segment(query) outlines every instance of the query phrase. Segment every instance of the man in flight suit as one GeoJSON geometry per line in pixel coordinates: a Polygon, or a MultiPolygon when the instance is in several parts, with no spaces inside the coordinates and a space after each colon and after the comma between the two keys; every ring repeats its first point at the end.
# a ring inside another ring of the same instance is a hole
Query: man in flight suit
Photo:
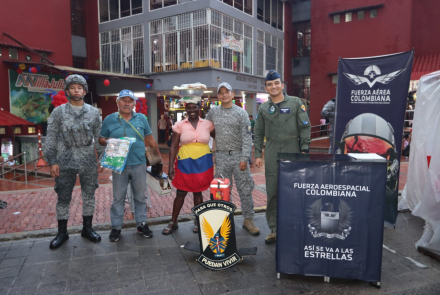
{"type": "Polygon", "coordinates": [[[67,223],[69,216],[69,208],[78,173],[79,174],[83,207],[83,227],[81,235],[93,242],[98,242],[102,239],[92,228],[92,221],[95,208],[95,191],[98,187],[98,160],[95,154],[95,148],[99,158],[104,150],[98,142],[101,126],[101,121],[98,109],[85,103],[83,99],[88,89],[88,85],[85,79],[79,75],[70,75],[65,82],[65,88],[69,102],[54,109],[48,120],[47,136],[44,146],[44,153],[49,163],[51,175],[55,178],[55,187],[58,197],[56,208],[58,224],[58,235],[50,242],[50,249],[59,248],[69,237],[67,231],[67,223]]]}
{"type": "Polygon", "coordinates": [[[269,95],[269,100],[260,105],[254,129],[254,141],[256,164],[257,168],[262,166],[262,152],[264,144],[264,139],[266,136],[265,153],[265,170],[267,197],[267,202],[266,217],[271,233],[266,237],[265,242],[271,244],[276,242],[277,216],[278,178],[278,170],[277,153],[308,153],[310,141],[310,134],[311,128],[306,108],[302,101],[297,97],[288,96],[283,94],[284,84],[281,80],[281,76],[276,71],[270,71],[267,75],[265,80],[265,89],[269,95]]]}

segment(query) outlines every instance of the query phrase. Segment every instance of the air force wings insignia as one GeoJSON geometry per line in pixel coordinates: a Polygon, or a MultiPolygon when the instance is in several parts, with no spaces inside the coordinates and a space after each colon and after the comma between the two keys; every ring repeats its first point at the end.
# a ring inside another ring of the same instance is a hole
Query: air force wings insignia
{"type": "Polygon", "coordinates": [[[370,88],[374,86],[374,84],[378,83],[387,84],[391,82],[393,80],[405,70],[406,69],[403,69],[380,76],[377,76],[375,79],[373,73],[366,77],[359,76],[347,73],[343,73],[346,77],[352,81],[355,85],[360,85],[364,83],[368,84],[370,88]],[[370,82],[370,79],[367,77],[374,78],[374,80],[370,82]]]}
{"type": "Polygon", "coordinates": [[[210,248],[215,255],[215,257],[223,257],[225,256],[224,252],[227,246],[229,236],[231,229],[231,224],[229,218],[226,216],[218,233],[214,233],[211,226],[206,219],[202,216],[202,229],[209,245],[210,248]]]}
{"type": "Polygon", "coordinates": [[[234,218],[233,214],[236,209],[235,204],[221,200],[210,200],[196,206],[192,210],[196,216],[200,229],[199,233],[200,245],[200,255],[197,260],[203,266],[212,270],[223,270],[232,267],[242,260],[241,256],[237,253],[235,231],[234,218]]]}

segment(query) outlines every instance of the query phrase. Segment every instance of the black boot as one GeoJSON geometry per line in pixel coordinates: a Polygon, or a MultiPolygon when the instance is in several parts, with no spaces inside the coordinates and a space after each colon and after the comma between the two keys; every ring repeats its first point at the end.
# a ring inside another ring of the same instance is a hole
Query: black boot
{"type": "Polygon", "coordinates": [[[93,215],[91,216],[83,216],[83,227],[82,231],[81,236],[89,239],[90,241],[95,242],[99,242],[102,240],[101,239],[100,235],[95,232],[92,228],[92,223],[93,215]]]}
{"type": "Polygon", "coordinates": [[[51,241],[50,245],[50,249],[55,249],[60,247],[63,243],[69,239],[69,236],[67,232],[67,220],[58,220],[58,233],[56,237],[51,241]]]}

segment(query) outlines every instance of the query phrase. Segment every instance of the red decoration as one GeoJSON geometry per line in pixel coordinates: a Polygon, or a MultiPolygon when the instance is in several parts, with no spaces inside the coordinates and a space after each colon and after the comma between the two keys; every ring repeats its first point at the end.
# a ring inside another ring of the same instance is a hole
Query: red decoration
{"type": "Polygon", "coordinates": [[[56,107],[57,107],[68,102],[67,96],[66,96],[64,91],[59,91],[57,94],[52,96],[53,102],[52,100],[52,104],[56,107]]]}
{"type": "Polygon", "coordinates": [[[33,67],[29,70],[33,73],[37,73],[38,72],[37,68],[33,67]]]}
{"type": "Polygon", "coordinates": [[[103,83],[105,86],[109,86],[110,85],[110,81],[107,79],[105,79],[103,83]]]}
{"type": "Polygon", "coordinates": [[[20,74],[24,71],[22,69],[18,68],[17,67],[16,71],[19,75],[20,74]]]}
{"type": "Polygon", "coordinates": [[[139,113],[139,112],[147,116],[148,115],[148,111],[147,100],[144,98],[139,98],[136,104],[136,112],[139,113]],[[142,104],[142,108],[141,106],[142,104]]]}

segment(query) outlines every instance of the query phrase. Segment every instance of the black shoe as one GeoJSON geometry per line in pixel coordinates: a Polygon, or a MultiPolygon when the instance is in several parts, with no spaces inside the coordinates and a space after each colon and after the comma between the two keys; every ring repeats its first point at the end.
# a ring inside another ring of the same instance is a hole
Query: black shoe
{"type": "Polygon", "coordinates": [[[87,238],[91,241],[96,243],[101,241],[101,239],[100,235],[95,232],[92,227],[92,223],[93,215],[91,216],[83,216],[83,227],[81,235],[82,237],[87,238]]]}
{"type": "Polygon", "coordinates": [[[112,230],[109,236],[109,241],[112,242],[117,242],[119,240],[120,236],[121,230],[113,229],[112,230]]]}
{"type": "Polygon", "coordinates": [[[63,243],[69,239],[69,236],[67,232],[67,220],[58,220],[58,233],[56,237],[51,241],[50,245],[50,249],[55,249],[60,247],[63,243]]]}
{"type": "Polygon", "coordinates": [[[153,237],[153,232],[151,231],[146,223],[147,222],[142,222],[140,226],[137,227],[137,231],[145,237],[149,238],[152,237],[153,237]]]}

